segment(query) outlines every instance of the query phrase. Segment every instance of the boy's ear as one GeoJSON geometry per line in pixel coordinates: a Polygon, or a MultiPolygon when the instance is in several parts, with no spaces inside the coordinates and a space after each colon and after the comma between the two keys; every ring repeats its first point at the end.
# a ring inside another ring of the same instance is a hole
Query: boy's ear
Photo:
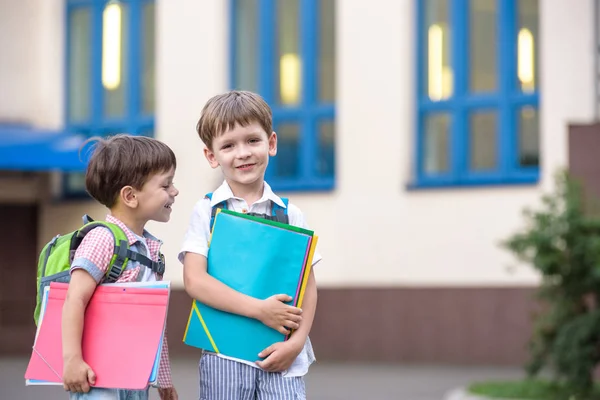
{"type": "Polygon", "coordinates": [[[136,193],[135,189],[131,186],[126,186],[121,189],[121,190],[119,194],[121,202],[126,206],[132,208],[136,208],[138,205],[138,200],[135,193],[136,193]]]}
{"type": "Polygon", "coordinates": [[[272,133],[269,138],[268,145],[269,143],[269,156],[275,156],[277,153],[277,136],[276,132],[272,132],[272,133]]]}
{"type": "Polygon", "coordinates": [[[214,169],[218,167],[219,165],[218,161],[217,161],[214,153],[207,147],[205,147],[204,150],[204,154],[209,163],[210,166],[214,169]]]}

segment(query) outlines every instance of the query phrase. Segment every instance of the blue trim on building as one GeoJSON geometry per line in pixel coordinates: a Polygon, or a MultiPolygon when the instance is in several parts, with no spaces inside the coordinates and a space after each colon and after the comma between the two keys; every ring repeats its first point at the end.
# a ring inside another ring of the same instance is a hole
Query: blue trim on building
{"type": "MultiPolygon", "coordinates": [[[[276,0],[257,0],[258,8],[258,20],[255,24],[258,36],[257,63],[257,72],[258,92],[272,108],[274,131],[281,123],[294,123],[299,125],[299,142],[297,148],[286,147],[280,140],[279,155],[271,159],[265,178],[276,191],[321,191],[332,190],[336,184],[334,175],[324,177],[319,175],[315,167],[319,154],[329,157],[336,152],[323,149],[318,140],[319,124],[323,122],[335,122],[335,104],[320,103],[318,97],[319,29],[319,9],[317,0],[299,0],[299,20],[300,38],[299,49],[302,71],[301,101],[299,105],[283,106],[277,104],[276,83],[274,77],[278,76],[275,69],[277,54],[276,25],[278,4],[276,0]],[[296,176],[277,176],[278,163],[284,168],[288,165],[297,170],[296,176]],[[284,164],[286,154],[293,157],[296,151],[299,159],[284,164]]],[[[239,62],[236,49],[237,25],[237,0],[230,0],[229,5],[230,31],[230,69],[229,74],[231,88],[238,88],[235,72],[239,62]]],[[[335,160],[326,160],[331,164],[335,160]]]]}
{"type": "Polygon", "coordinates": [[[80,172],[85,170],[86,162],[84,158],[86,151],[81,151],[80,159],[80,150],[86,138],[66,132],[37,129],[29,126],[3,125],[0,128],[0,170],[35,171],[47,171],[51,170],[80,172]]]}
{"type": "Polygon", "coordinates": [[[498,0],[497,66],[498,86],[496,92],[484,94],[470,92],[468,87],[469,71],[469,0],[448,0],[449,8],[449,18],[452,34],[451,41],[451,66],[454,74],[453,93],[449,98],[439,101],[432,101],[427,97],[425,81],[427,77],[427,66],[425,62],[427,47],[427,27],[425,22],[426,2],[420,1],[416,2],[416,63],[417,79],[415,100],[417,104],[414,170],[414,180],[408,187],[412,189],[417,188],[511,184],[535,184],[539,178],[539,167],[520,167],[518,157],[518,114],[520,107],[526,106],[539,107],[539,93],[525,94],[519,90],[517,74],[517,36],[518,32],[516,0],[498,0]],[[469,169],[470,139],[469,117],[473,112],[494,111],[497,115],[496,169],[486,171],[473,171],[469,169]],[[450,127],[448,163],[449,169],[443,173],[431,174],[424,171],[425,153],[425,118],[429,113],[444,112],[450,116],[450,127]]]}

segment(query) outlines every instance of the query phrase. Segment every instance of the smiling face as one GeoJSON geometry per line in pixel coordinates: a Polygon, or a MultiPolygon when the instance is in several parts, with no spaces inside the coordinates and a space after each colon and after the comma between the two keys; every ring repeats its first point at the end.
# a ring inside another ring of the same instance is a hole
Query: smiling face
{"type": "Polygon", "coordinates": [[[138,202],[138,207],[137,212],[140,218],[146,220],[151,220],[159,222],[167,222],[169,221],[174,201],[179,192],[175,187],[173,183],[175,170],[173,167],[171,170],[155,174],[150,177],[140,190],[136,190],[135,194],[138,202]]]}
{"type": "Polygon", "coordinates": [[[236,123],[233,128],[214,138],[211,148],[205,148],[204,153],[212,169],[220,166],[227,182],[232,189],[237,188],[261,188],[264,181],[264,177],[270,156],[275,156],[277,151],[277,135],[272,131],[269,136],[258,122],[253,122],[244,127],[236,123]]]}

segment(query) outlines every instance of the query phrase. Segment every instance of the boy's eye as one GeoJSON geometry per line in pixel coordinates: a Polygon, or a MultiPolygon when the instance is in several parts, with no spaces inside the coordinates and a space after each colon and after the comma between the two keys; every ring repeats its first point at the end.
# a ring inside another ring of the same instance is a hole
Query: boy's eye
{"type": "Polygon", "coordinates": [[[224,145],[223,144],[222,149],[226,149],[231,147],[233,145],[229,144],[225,144],[227,145],[224,145]]]}
{"type": "Polygon", "coordinates": [[[256,138],[252,138],[254,139],[250,139],[249,142],[252,143],[256,143],[260,142],[260,139],[256,138]]]}

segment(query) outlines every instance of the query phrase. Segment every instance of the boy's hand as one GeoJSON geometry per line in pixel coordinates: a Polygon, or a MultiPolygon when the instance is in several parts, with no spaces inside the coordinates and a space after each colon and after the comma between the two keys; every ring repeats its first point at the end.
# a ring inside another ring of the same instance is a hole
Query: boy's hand
{"type": "Polygon", "coordinates": [[[158,388],[158,390],[159,396],[161,400],[178,400],[178,395],[174,387],[169,387],[171,388],[158,388]]]}
{"type": "Polygon", "coordinates": [[[259,357],[266,358],[262,361],[257,361],[256,364],[265,371],[274,372],[281,372],[288,369],[303,349],[303,345],[298,344],[295,342],[287,340],[289,341],[275,343],[259,353],[259,357]]]}
{"type": "Polygon", "coordinates": [[[290,333],[289,329],[297,329],[302,318],[301,316],[302,310],[298,308],[284,304],[284,302],[290,301],[293,299],[289,296],[284,294],[278,294],[261,301],[258,314],[258,319],[264,324],[276,330],[285,335],[290,333]]]}
{"type": "Polygon", "coordinates": [[[73,392],[80,392],[85,393],[89,392],[91,386],[95,384],[96,376],[92,369],[80,358],[67,360],[64,365],[63,376],[63,388],[68,391],[73,392]]]}

